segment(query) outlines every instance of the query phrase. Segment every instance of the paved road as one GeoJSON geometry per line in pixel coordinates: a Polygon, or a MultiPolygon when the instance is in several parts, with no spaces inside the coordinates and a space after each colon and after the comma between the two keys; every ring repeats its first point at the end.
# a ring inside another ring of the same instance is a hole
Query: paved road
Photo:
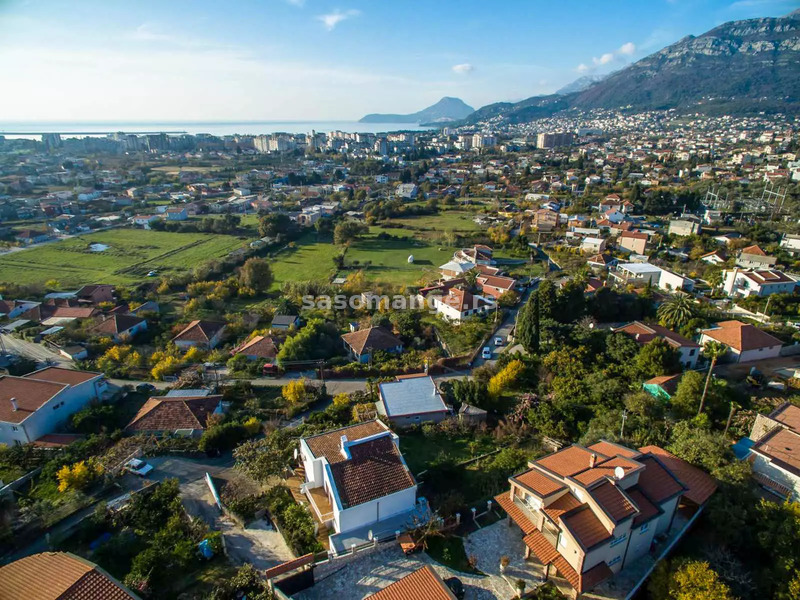
{"type": "Polygon", "coordinates": [[[492,359],[484,359],[480,356],[477,357],[472,366],[477,367],[487,363],[493,364],[499,356],[499,354],[508,350],[513,347],[518,349],[518,346],[509,346],[507,341],[509,336],[514,328],[519,310],[524,306],[533,290],[538,286],[534,285],[526,289],[518,305],[508,311],[502,323],[490,340],[483,347],[489,346],[492,350],[492,359]],[[502,338],[502,345],[499,346],[495,345],[495,338],[502,338]]]}
{"type": "Polygon", "coordinates": [[[13,354],[17,354],[42,363],[50,361],[62,366],[69,368],[72,366],[72,362],[68,359],[58,353],[51,350],[44,345],[31,342],[17,338],[7,334],[0,334],[0,338],[7,351],[13,354]]]}

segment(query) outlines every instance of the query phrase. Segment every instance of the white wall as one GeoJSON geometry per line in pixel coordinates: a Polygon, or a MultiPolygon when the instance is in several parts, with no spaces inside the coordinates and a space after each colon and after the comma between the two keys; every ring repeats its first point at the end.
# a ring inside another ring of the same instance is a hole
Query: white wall
{"type": "Polygon", "coordinates": [[[783,485],[792,490],[792,501],[800,501],[800,478],[775,465],[766,458],[753,452],[752,468],[754,472],[758,472],[783,485]]]}
{"type": "Polygon", "coordinates": [[[20,424],[3,423],[0,427],[0,443],[12,445],[15,441],[22,443],[32,442],[42,436],[56,431],[63,426],[71,415],[84,407],[91,401],[99,397],[107,388],[107,384],[101,375],[95,378],[75,386],[69,386],[42,405],[37,411],[30,415],[20,424]]]}
{"type": "Polygon", "coordinates": [[[416,497],[417,485],[381,498],[339,511],[338,507],[334,506],[334,519],[336,532],[340,533],[377,523],[399,514],[413,510],[416,505],[416,497]]]}

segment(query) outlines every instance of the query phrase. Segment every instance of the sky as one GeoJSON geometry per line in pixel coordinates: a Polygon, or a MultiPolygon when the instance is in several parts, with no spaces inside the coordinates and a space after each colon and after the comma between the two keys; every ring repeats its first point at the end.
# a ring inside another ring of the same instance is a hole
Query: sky
{"type": "Polygon", "coordinates": [[[448,95],[458,97],[476,108],[496,101],[513,101],[553,92],[581,76],[614,71],[690,34],[700,34],[726,21],[765,16],[781,16],[800,6],[799,0],[357,0],[0,0],[0,121],[126,121],[355,120],[369,112],[413,113],[448,95]]]}

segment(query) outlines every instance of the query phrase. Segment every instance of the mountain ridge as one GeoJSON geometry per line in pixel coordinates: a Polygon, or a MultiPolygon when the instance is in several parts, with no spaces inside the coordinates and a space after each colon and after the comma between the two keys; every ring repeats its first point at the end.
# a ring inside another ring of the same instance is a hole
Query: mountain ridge
{"type": "Polygon", "coordinates": [[[479,108],[462,123],[467,125],[490,120],[518,123],[549,116],[568,109],[586,110],[597,109],[652,110],[676,109],[681,111],[714,114],[751,114],[758,111],[800,113],[800,9],[782,17],[770,17],[727,22],[697,36],[690,35],[611,74],[581,90],[566,93],[532,97],[517,103],[495,103],[479,108]]]}

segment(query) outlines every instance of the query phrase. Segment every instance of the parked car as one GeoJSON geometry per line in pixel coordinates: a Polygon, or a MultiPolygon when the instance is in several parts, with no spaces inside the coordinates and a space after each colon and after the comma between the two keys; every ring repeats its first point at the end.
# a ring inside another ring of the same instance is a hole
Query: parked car
{"type": "Polygon", "coordinates": [[[483,359],[491,359],[492,357],[492,350],[490,346],[485,346],[482,351],[482,355],[481,355],[483,359]]]}
{"type": "Polygon", "coordinates": [[[494,342],[495,346],[501,346],[503,345],[503,341],[502,337],[498,336],[496,338],[495,336],[494,342]]]}
{"type": "Polygon", "coordinates": [[[153,466],[140,459],[133,458],[126,464],[125,469],[129,472],[141,477],[145,477],[153,470],[153,466]]]}
{"type": "Polygon", "coordinates": [[[145,394],[150,393],[156,390],[155,386],[149,383],[139,383],[135,388],[137,392],[145,394]]]}

